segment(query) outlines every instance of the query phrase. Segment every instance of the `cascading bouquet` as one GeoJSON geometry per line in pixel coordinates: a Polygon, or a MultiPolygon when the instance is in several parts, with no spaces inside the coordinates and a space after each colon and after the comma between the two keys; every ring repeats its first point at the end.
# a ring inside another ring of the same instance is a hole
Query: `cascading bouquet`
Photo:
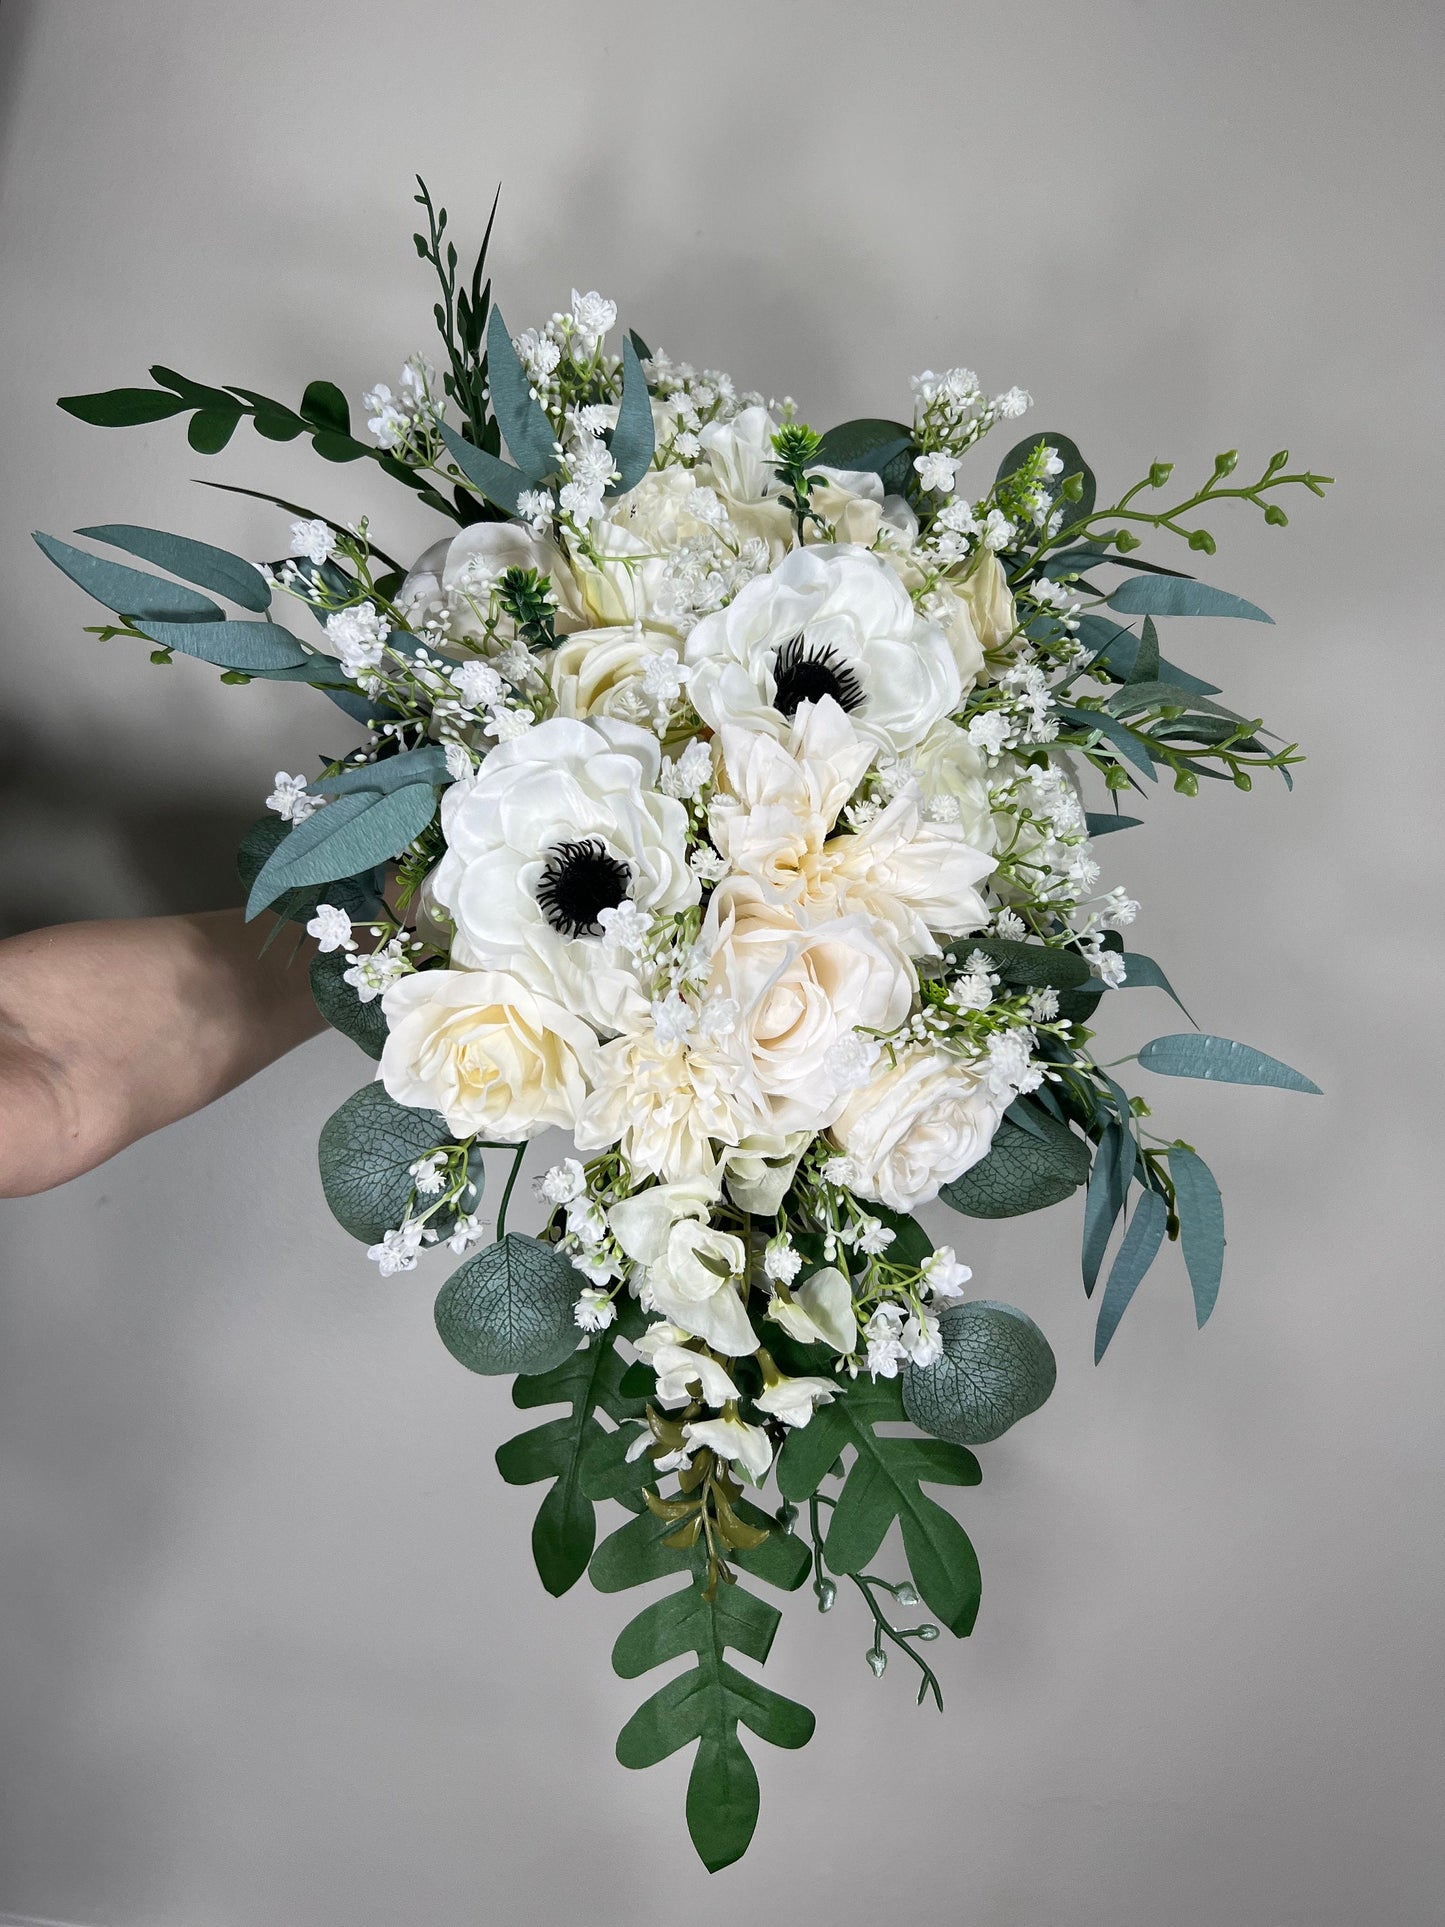
{"type": "MultiPolygon", "coordinates": [[[[1327,484],[1278,452],[1248,485],[1224,453],[1203,485],[1172,502],[1167,462],[1106,507],[1075,444],[1052,431],[1026,436],[987,479],[968,479],[975,444],[1030,405],[1017,387],[989,400],[967,369],[915,377],[911,420],[852,420],[819,436],[781,405],[626,338],[611,351],[617,309],[595,292],[513,338],[482,283],[486,240],[468,283],[424,186],[418,252],[439,274],[443,378],[420,356],[365,397],[371,443],[354,437],[342,392],[314,381],[298,407],[153,368],[154,386],[65,399],[72,415],[111,427],[189,413],[192,448],[218,452],[243,416],[277,442],[307,434],[328,461],[369,459],[453,526],[407,570],[371,537],[290,502],[290,559],[262,567],[205,543],[126,524],[79,533],[164,569],[172,581],[38,535],[47,556],[118,618],[96,630],[220,666],[224,681],[293,680],[324,692],[365,734],[312,779],[283,772],[240,853],[249,911],[301,924],[318,941],[311,982],[322,1013],[380,1065],[321,1131],[320,1174],[332,1212],[389,1277],[439,1245],[462,1257],[435,1302],[443,1342],[472,1371],[514,1374],[517,1406],[567,1408],[497,1452],[506,1481],[551,1481],[532,1535],[543,1585],[560,1595],[587,1571],[603,1592],[678,1576],[618,1637],[612,1663],[623,1677],[692,1657],[624,1726],[617,1757],[639,1768],[697,1741],[686,1812],[697,1852],[715,1870],[746,1850],[759,1790],[738,1726],[782,1747],[806,1743],[814,1716],[726,1658],[765,1661],[780,1615],[748,1583],[812,1588],[824,1612],[847,1579],[867,1611],[873,1672],[899,1652],[942,1706],[925,1647],[975,1624],[980,1568],[962,1525],[926,1489],[977,1483],[973,1452],[1043,1403],[1056,1376],[1048,1341],[1021,1311],[967,1294],[970,1269],[910,1214],[938,1196],[966,1219],[1016,1216],[1084,1190],[1083,1288],[1092,1293],[1123,1221],[1099,1302],[1096,1360],[1166,1236],[1181,1243],[1200,1325],[1215,1303],[1225,1238],[1218,1187],[1193,1148],[1151,1134],[1149,1108],[1091,1056],[1089,1022],[1106,989],[1171,986],[1155,962],[1122,946],[1137,905],[1101,883],[1095,841],[1138,820],[1083,803],[1085,780],[1113,794],[1289,770],[1297,755],[1160,653],[1160,617],[1268,618],[1257,607],[1136,555],[1145,529],[1215,552],[1199,514],[1238,499],[1281,526],[1280,490],[1327,484]],[[538,1238],[506,1228],[527,1141],[557,1127],[575,1146],[537,1182],[549,1216],[538,1238]],[[511,1158],[489,1243],[483,1218],[486,1153],[511,1158]],[[909,1577],[889,1581],[869,1570],[896,1521],[909,1577]],[[597,1546],[593,1506],[606,1499],[630,1515],[597,1546]],[[316,623],[293,635],[269,613],[287,603],[316,623]]],[[[1135,1060],[1153,1073],[1316,1090],[1307,1078],[1242,1043],[1188,1031],[1146,1042],[1135,1060]]]]}

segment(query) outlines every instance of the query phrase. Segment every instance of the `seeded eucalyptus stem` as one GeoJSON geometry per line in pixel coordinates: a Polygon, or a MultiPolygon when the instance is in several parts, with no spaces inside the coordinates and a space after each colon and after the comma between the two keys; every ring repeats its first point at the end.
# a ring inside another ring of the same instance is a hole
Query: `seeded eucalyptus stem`
{"type": "Polygon", "coordinates": [[[496,1232],[498,1242],[506,1235],[506,1220],[509,1203],[520,1169],[526,1147],[524,1142],[514,1146],[515,1153],[511,1169],[502,1196],[498,1212],[496,1232]]]}

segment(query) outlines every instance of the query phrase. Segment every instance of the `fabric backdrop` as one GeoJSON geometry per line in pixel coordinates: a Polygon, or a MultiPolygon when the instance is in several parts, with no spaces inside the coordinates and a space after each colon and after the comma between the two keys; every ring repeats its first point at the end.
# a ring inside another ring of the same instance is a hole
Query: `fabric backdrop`
{"type": "MultiPolygon", "coordinates": [[[[1105,875],[1144,901],[1133,941],[1162,962],[1201,1023],[1305,1067],[1325,1097],[1149,1084],[1164,1129],[1198,1143],[1224,1183],[1231,1249],[1217,1316],[1199,1336],[1177,1252],[1159,1265],[1098,1372],[1076,1265],[1077,1205],[1002,1227],[952,1221],[979,1288],[1038,1317],[1060,1355],[1052,1402],[984,1456],[984,1485],[961,1502],[985,1571],[977,1635],[938,1654],[949,1710],[916,1710],[903,1666],[874,1681],[859,1612],[793,1600],[767,1672],[820,1713],[816,1742],[796,1755],[757,1746],[764,1814],[748,1859],[710,1883],[683,1834],[684,1756],[644,1776],[614,1764],[613,1738],[642,1692],[609,1672],[610,1644],[631,1608],[586,1590],[548,1602],[527,1552],[536,1494],[501,1484],[491,1453],[521,1423],[502,1384],[463,1373],[434,1339],[429,1272],[381,1283],[324,1209],[313,1170],[318,1125],[370,1067],[337,1037],[313,1043],[223,1103],[50,1196],[0,1207],[0,1910],[115,1927],[336,1927],[577,1920],[627,1927],[714,1917],[1015,1927],[1424,1927],[1442,1917],[1439,1136],[1440,112],[1445,16],[1411,0],[868,4],[856,0],[504,7],[467,1],[4,0],[0,15],[3,746],[0,882],[6,926],[233,901],[231,848],[271,781],[338,740],[322,698],[218,678],[80,633],[96,614],[28,541],[116,517],[188,531],[260,557],[283,545],[271,510],[192,486],[200,476],[269,489],[345,517],[370,507],[391,550],[432,539],[400,490],[242,431],[219,460],[192,454],[177,422],[109,435],[56,412],[55,395],[140,380],[150,361],[292,398],[317,375],[357,395],[429,340],[431,289],[410,245],[418,169],[472,240],[502,179],[494,268],[515,328],[597,286],[652,343],[799,403],[814,424],[904,407],[910,372],[960,362],[1035,393],[1034,424],[1072,433],[1111,487],[1170,457],[1190,476],[1231,444],[1253,459],[1284,445],[1340,482],[1281,532],[1226,516],[1210,578],[1269,607],[1279,625],[1174,624],[1168,647],[1308,749],[1297,787],[1151,799],[1149,827],[1104,845],[1105,875]]],[[[1149,990],[1112,1000],[1120,1052],[1176,1022],[1149,990]]]]}

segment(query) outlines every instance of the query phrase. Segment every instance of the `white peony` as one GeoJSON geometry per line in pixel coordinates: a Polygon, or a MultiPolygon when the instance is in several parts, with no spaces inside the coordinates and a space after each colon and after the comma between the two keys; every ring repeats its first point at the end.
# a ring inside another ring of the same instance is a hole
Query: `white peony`
{"type": "Polygon", "coordinates": [[[980,1069],[936,1048],[924,1046],[899,1051],[896,1064],[883,1063],[871,1081],[857,1092],[831,1128],[830,1138],[855,1166],[855,1194],[907,1213],[935,1196],[942,1185],[958,1177],[987,1154],[1007,1100],[994,1095],[980,1069]]]}
{"type": "Polygon", "coordinates": [[[611,1032],[642,1007],[636,980],[623,953],[605,943],[597,920],[601,911],[630,899],[649,914],[669,914],[697,902],[701,888],[686,863],[686,808],[657,790],[661,759],[656,737],[614,718],[583,721],[553,717],[491,751],[475,774],[451,785],[440,806],[447,851],[429,880],[429,898],[455,921],[452,958],[470,967],[506,969],[611,1032]]]}
{"type": "Polygon", "coordinates": [[[947,639],[936,625],[919,616],[895,571],[868,550],[844,545],[793,550],[770,574],[749,581],[730,604],[699,622],[687,639],[684,657],[692,672],[688,692],[700,716],[716,730],[730,722],[783,737],[802,702],[830,695],[847,711],[861,736],[900,753],[959,705],[961,682],[947,639]]]}
{"type": "Polygon", "coordinates": [[[502,971],[430,970],[407,975],[384,992],[382,1003],[389,1027],[379,1073],[388,1094],[400,1104],[439,1111],[458,1137],[474,1134],[520,1142],[550,1127],[573,1128],[580,1114],[597,1048],[595,1034],[583,1020],[502,971]]]}
{"type": "Polygon", "coordinates": [[[785,1132],[822,1129],[847,1101],[850,1085],[835,1048],[857,1028],[887,1032],[903,1023],[911,1010],[916,985],[913,972],[900,951],[861,914],[804,924],[787,905],[767,898],[744,878],[722,882],[710,901],[703,935],[713,952],[709,988],[738,1007],[738,1032],[749,1055],[756,1087],[767,1098],[773,1128],[785,1132]]]}

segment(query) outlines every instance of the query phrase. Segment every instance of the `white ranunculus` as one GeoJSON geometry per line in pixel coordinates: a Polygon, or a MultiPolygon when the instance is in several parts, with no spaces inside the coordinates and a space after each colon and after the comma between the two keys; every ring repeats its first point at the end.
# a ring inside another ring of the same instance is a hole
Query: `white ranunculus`
{"type": "Polygon", "coordinates": [[[664,1254],[647,1270],[642,1293],[644,1305],[723,1354],[736,1357],[756,1352],[758,1342],[747,1316],[738,1286],[746,1265],[746,1251],[741,1238],[686,1217],[673,1224],[664,1254]]]}
{"type": "Polygon", "coordinates": [[[455,921],[453,959],[470,967],[507,969],[610,1032],[646,1008],[625,954],[605,942],[595,922],[599,910],[629,898],[650,914],[674,913],[696,902],[701,890],[686,861],[686,809],[656,789],[661,758],[654,735],[605,716],[592,722],[553,717],[491,751],[474,775],[456,782],[444,793],[440,814],[448,849],[428,882],[429,897],[455,921]]]}
{"type": "Polygon", "coordinates": [[[986,758],[958,725],[947,719],[935,725],[925,738],[910,751],[908,759],[926,801],[945,796],[953,798],[958,808],[957,824],[967,844],[985,854],[998,848],[998,831],[990,805],[990,777],[986,758]]]}
{"type": "Polygon", "coordinates": [[[650,1327],[636,1342],[636,1351],[653,1367],[657,1380],[654,1394],[657,1404],[666,1409],[678,1409],[700,1396],[704,1402],[718,1409],[738,1396],[737,1390],[725,1368],[715,1360],[694,1348],[691,1334],[675,1324],[664,1321],[650,1327]]]}
{"type": "Polygon", "coordinates": [[[959,704],[961,684],[948,642],[939,627],[919,616],[896,573],[873,553],[853,546],[819,546],[792,551],[771,573],[748,582],[729,605],[700,621],[686,640],[685,659],[692,672],[688,694],[702,718],[717,731],[729,722],[784,737],[801,702],[831,694],[847,712],[860,735],[897,753],[910,747],[959,704]]]}
{"type": "Polygon", "coordinates": [[[551,1127],[573,1128],[580,1114],[598,1048],[590,1026],[557,1003],[537,994],[508,972],[430,970],[405,976],[383,993],[382,1004],[389,1026],[379,1073],[388,1094],[399,1103],[439,1111],[456,1134],[520,1141],[551,1127]]]}
{"type": "Polygon", "coordinates": [[[899,1051],[896,1064],[882,1063],[872,1080],[857,1092],[832,1126],[830,1138],[854,1164],[857,1176],[851,1187],[858,1196],[906,1213],[935,1196],[942,1185],[958,1177],[987,1154],[1004,1108],[977,1068],[929,1045],[899,1051]]]}
{"type": "Polygon", "coordinates": [[[801,1344],[825,1343],[840,1356],[850,1356],[858,1344],[858,1325],[854,1314],[852,1287],[846,1275],[835,1266],[822,1267],[785,1293],[777,1288],[767,1315],[801,1344]]]}
{"type": "Polygon", "coordinates": [[[772,1463],[773,1449],[767,1434],[762,1428],[750,1425],[732,1414],[715,1419],[688,1422],[683,1428],[684,1436],[693,1448],[708,1448],[719,1456],[742,1465],[751,1481],[759,1485],[766,1477],[772,1463]]]}
{"type": "Polygon", "coordinates": [[[646,1024],[603,1045],[594,1068],[594,1089],[574,1133],[579,1150],[595,1151],[619,1145],[635,1173],[672,1181],[700,1179],[719,1187],[722,1155],[770,1123],[750,1065],[734,1037],[713,1044],[663,1043],[646,1024]]]}
{"type": "Polygon", "coordinates": [[[489,594],[483,587],[512,567],[549,573],[552,554],[526,528],[511,522],[485,521],[471,524],[428,548],[412,566],[394,600],[414,624],[430,618],[442,620],[449,634],[479,640],[485,627],[476,607],[485,611],[489,594]]]}
{"type": "Polygon", "coordinates": [[[774,462],[772,439],[778,425],[763,407],[753,405],[728,421],[706,425],[699,434],[704,456],[694,473],[699,481],[714,488],[739,536],[762,538],[776,562],[793,543],[793,520],[781,499],[783,491],[774,462]]]}
{"type": "Polygon", "coordinates": [[[857,1028],[890,1032],[909,1015],[917,983],[905,957],[862,914],[801,924],[788,905],[766,897],[745,878],[724,880],[710,900],[703,936],[713,953],[709,989],[737,1003],[739,1033],[750,1056],[756,1085],[768,1102],[773,1126],[780,1131],[821,1130],[848,1099],[847,1069],[829,1054],[857,1028]]]}
{"type": "Polygon", "coordinates": [[[625,1255],[639,1265],[648,1266],[658,1261],[665,1251],[673,1224],[686,1217],[705,1222],[710,1205],[717,1200],[718,1186],[705,1180],[694,1179],[657,1184],[619,1200],[608,1208],[607,1217],[612,1232],[625,1255]]]}

